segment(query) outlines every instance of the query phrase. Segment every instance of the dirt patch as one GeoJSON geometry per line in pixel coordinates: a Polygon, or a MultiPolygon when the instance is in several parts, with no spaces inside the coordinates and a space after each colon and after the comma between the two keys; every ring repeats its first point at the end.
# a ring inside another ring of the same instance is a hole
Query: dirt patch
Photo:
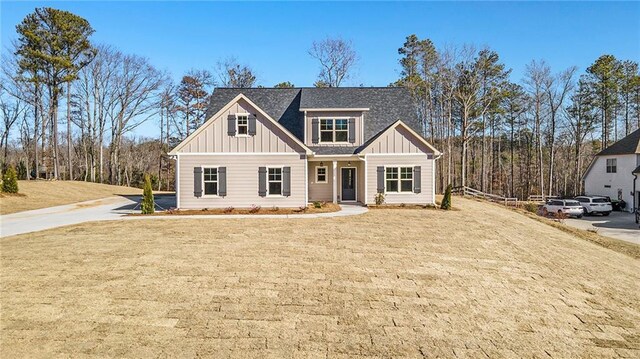
{"type": "Polygon", "coordinates": [[[304,208],[288,208],[272,207],[248,208],[222,208],[191,210],[176,210],[158,211],[152,214],[143,215],[141,214],[130,214],[130,216],[160,216],[183,215],[279,215],[302,214],[312,214],[338,212],[341,208],[338,204],[326,203],[320,208],[310,205],[304,208]]]}

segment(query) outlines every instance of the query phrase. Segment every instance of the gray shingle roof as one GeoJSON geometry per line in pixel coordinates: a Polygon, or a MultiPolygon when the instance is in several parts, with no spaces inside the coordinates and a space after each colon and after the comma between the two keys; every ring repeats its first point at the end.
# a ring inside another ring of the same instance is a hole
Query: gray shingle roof
{"type": "MultiPolygon", "coordinates": [[[[239,94],[242,93],[301,140],[303,140],[303,114],[299,109],[310,108],[369,108],[364,115],[364,141],[366,142],[395,122],[400,119],[418,133],[422,133],[408,90],[398,87],[347,87],[343,88],[294,88],[288,89],[266,88],[217,88],[213,93],[207,113],[207,117],[212,116],[239,94]]],[[[314,146],[313,150],[320,154],[344,154],[356,152],[356,147],[328,147],[314,146]]]]}
{"type": "Polygon", "coordinates": [[[597,156],[606,155],[636,154],[640,154],[640,129],[638,129],[617,142],[598,153],[597,156]]]}
{"type": "Polygon", "coordinates": [[[339,146],[308,146],[312,151],[319,155],[334,155],[341,154],[339,155],[345,154],[343,155],[350,154],[354,154],[359,147],[339,146]]]}

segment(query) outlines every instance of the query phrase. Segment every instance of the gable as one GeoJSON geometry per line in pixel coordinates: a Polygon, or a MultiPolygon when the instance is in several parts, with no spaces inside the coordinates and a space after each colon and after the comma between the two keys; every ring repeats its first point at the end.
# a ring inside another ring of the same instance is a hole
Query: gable
{"type": "Polygon", "coordinates": [[[249,100],[242,95],[239,95],[216,113],[206,122],[168,154],[173,155],[180,153],[306,153],[307,149],[296,138],[249,100]],[[239,113],[247,113],[256,116],[256,134],[252,136],[229,136],[227,116],[239,113]]]}
{"type": "Polygon", "coordinates": [[[436,155],[440,154],[437,150],[407,126],[400,121],[394,124],[372,139],[360,149],[359,153],[366,154],[372,154],[397,153],[406,154],[417,153],[432,154],[436,155]]]}

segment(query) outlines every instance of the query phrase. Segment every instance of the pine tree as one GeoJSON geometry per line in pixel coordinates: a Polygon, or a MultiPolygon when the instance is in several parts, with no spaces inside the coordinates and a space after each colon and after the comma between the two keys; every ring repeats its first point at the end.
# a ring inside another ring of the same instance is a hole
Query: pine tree
{"type": "Polygon", "coordinates": [[[443,200],[441,204],[441,209],[447,210],[451,209],[451,196],[452,186],[453,185],[449,184],[446,189],[443,200]]]}
{"type": "Polygon", "coordinates": [[[8,166],[3,177],[2,187],[2,191],[6,193],[18,193],[18,188],[17,177],[16,172],[13,166],[8,166]]]}
{"type": "Polygon", "coordinates": [[[154,196],[153,196],[151,180],[149,174],[145,174],[144,183],[143,196],[141,206],[141,214],[150,214],[154,213],[154,196]]]}

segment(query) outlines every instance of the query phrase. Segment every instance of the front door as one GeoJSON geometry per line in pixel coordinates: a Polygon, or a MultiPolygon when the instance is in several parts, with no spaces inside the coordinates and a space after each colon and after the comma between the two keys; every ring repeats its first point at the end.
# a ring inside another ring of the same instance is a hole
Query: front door
{"type": "Polygon", "coordinates": [[[342,188],[342,196],[341,201],[356,201],[356,191],[355,187],[356,181],[356,168],[341,168],[342,188]]]}

